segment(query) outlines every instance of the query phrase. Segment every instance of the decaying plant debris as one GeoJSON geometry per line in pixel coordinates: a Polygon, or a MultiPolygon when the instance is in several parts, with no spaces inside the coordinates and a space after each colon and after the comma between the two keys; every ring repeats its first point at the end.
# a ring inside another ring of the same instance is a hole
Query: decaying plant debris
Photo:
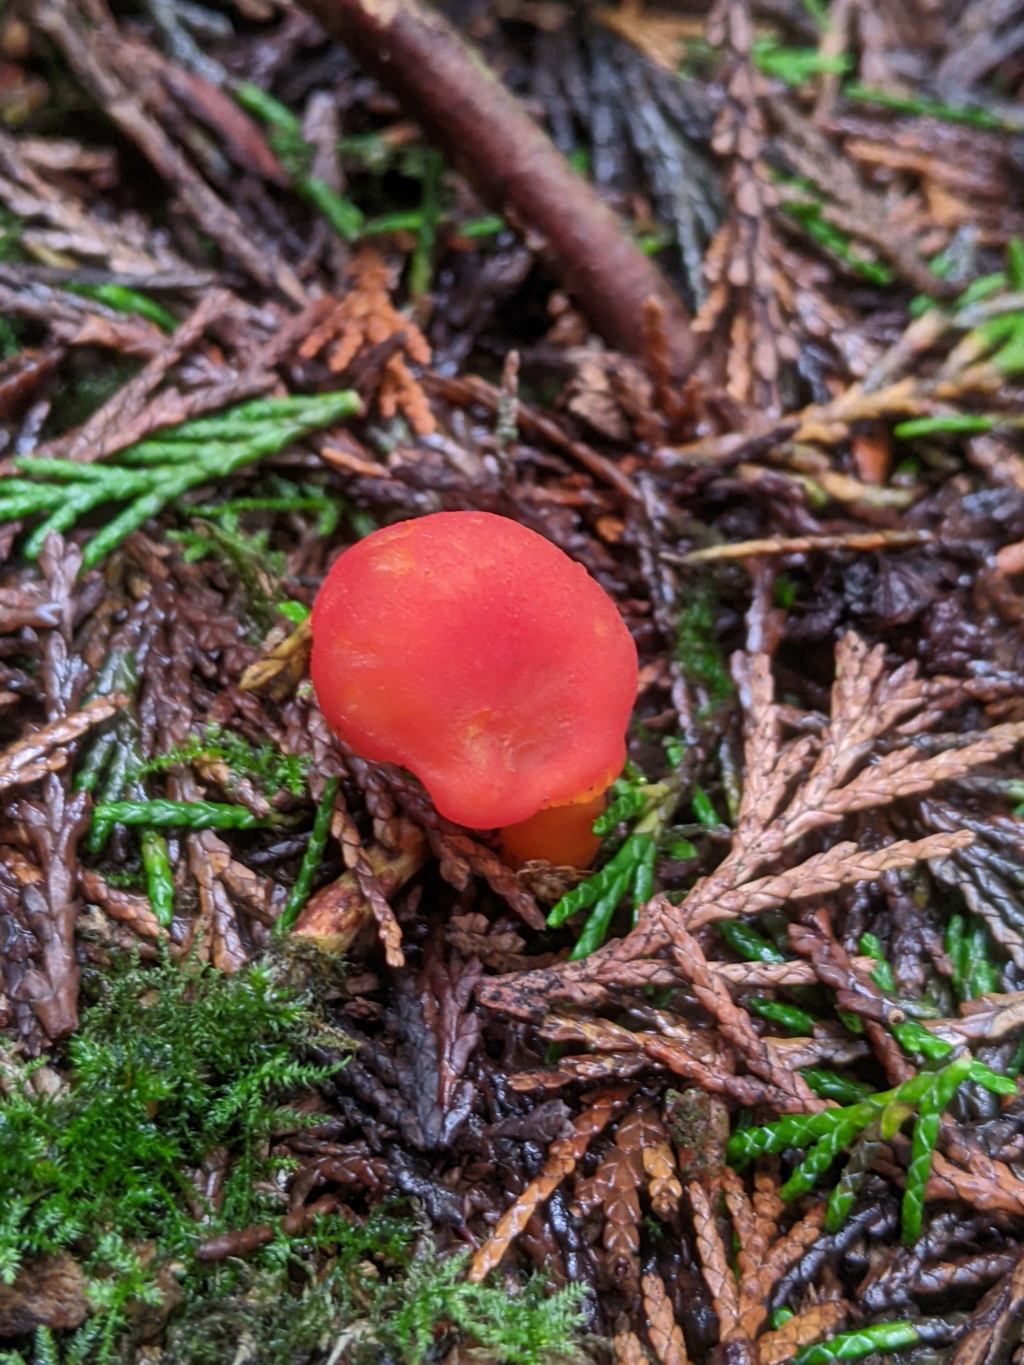
{"type": "Polygon", "coordinates": [[[1020,444],[1024,314],[1020,7],[975,0],[959,5],[583,5],[454,0],[429,11],[413,0],[241,0],[215,8],[92,0],[14,0],[0,18],[0,1341],[4,1361],[546,1362],[826,1364],[901,1352],[972,1365],[1020,1354],[1024,1138],[1024,785],[1016,777],[1024,724],[1024,461],[1020,444]],[[521,520],[583,563],[615,600],[640,648],[641,674],[627,771],[615,789],[596,870],[504,865],[490,840],[442,821],[412,778],[345,753],[323,723],[307,680],[310,603],[335,554],[374,526],[443,509],[482,509],[521,520]],[[396,22],[394,62],[376,61],[370,37],[396,22]],[[605,211],[559,155],[587,163],[605,211]],[[451,88],[423,79],[423,40],[451,88]],[[516,135],[543,117],[555,145],[516,135]]]}

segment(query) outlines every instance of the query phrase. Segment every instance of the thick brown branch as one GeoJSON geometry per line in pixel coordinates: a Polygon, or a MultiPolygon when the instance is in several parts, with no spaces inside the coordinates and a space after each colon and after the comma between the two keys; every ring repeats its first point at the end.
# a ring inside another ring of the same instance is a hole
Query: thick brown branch
{"type": "Polygon", "coordinates": [[[614,214],[571,168],[540,128],[444,19],[413,0],[300,0],[330,34],[344,43],[370,73],[395,94],[431,138],[466,176],[485,201],[543,239],[564,283],[608,344],[632,354],[643,355],[643,304],[654,295],[663,306],[676,377],[688,373],[694,362],[694,344],[681,303],[659,271],[630,238],[614,214]]]}

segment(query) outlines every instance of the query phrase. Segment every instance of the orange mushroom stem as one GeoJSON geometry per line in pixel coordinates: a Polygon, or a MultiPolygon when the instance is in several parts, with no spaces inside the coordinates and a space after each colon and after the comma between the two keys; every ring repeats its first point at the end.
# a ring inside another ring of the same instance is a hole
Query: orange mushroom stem
{"type": "Polygon", "coordinates": [[[511,520],[485,512],[438,513],[377,531],[344,552],[329,572],[313,608],[311,673],[322,712],[334,731],[362,758],[404,766],[422,781],[442,816],[472,829],[502,829],[503,850],[516,863],[538,858],[585,868],[598,850],[591,827],[625,761],[624,737],[637,686],[637,650],[613,603],[586,570],[547,540],[511,520]]]}

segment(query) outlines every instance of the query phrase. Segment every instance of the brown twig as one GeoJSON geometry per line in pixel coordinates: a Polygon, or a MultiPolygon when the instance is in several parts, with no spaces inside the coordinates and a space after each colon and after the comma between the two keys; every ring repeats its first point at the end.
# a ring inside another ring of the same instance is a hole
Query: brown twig
{"type": "Polygon", "coordinates": [[[766,538],[712,546],[678,555],[670,551],[663,552],[663,558],[672,563],[687,564],[705,563],[729,559],[741,559],[756,555],[786,555],[830,551],[873,551],[932,543],[933,536],[926,531],[910,530],[884,530],[830,535],[766,538]]]}
{"type": "Polygon", "coordinates": [[[483,199],[543,239],[567,289],[576,297],[601,335],[613,346],[640,357],[643,353],[643,305],[652,295],[663,304],[668,325],[674,370],[679,377],[689,372],[695,359],[694,344],[682,305],[659,271],[628,236],[610,209],[570,166],[516,100],[441,16],[410,0],[303,0],[303,4],[402,104],[466,176],[483,199]]]}

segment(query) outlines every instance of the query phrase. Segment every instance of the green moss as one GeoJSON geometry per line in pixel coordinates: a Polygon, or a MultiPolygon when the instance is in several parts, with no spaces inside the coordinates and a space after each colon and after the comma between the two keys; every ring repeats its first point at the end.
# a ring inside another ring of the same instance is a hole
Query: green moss
{"type": "Polygon", "coordinates": [[[211,723],[199,734],[190,736],[186,743],[145,762],[139,771],[139,775],[168,771],[175,766],[198,762],[221,762],[226,765],[235,781],[247,778],[265,795],[272,796],[283,789],[298,797],[304,792],[310,761],[307,757],[283,753],[270,743],[253,746],[241,736],[211,723]]]}
{"type": "Polygon", "coordinates": [[[186,1275],[203,1274],[193,1252],[208,1237],[277,1217],[284,1211],[264,1191],[277,1168],[266,1152],[271,1130],[303,1121],[280,1106],[284,1099],[330,1074],[296,1055],[313,1022],[304,1003],[279,991],[270,969],[258,966],[231,978],[194,962],[183,969],[167,959],[150,971],[135,965],[115,969],[67,1049],[68,1083],[55,1097],[33,1092],[30,1067],[14,1081],[0,1105],[0,1186],[7,1195],[0,1223],[0,1278],[12,1284],[23,1260],[69,1252],[86,1273],[96,1316],[87,1326],[90,1359],[112,1361],[116,1342],[127,1326],[129,1304],[151,1303],[163,1298],[157,1272],[174,1259],[186,1275]],[[206,1206],[197,1176],[214,1153],[223,1153],[228,1163],[219,1208],[206,1206]],[[144,1242],[156,1247],[152,1259],[139,1254],[144,1242]]]}
{"type": "Polygon", "coordinates": [[[586,1292],[582,1285],[572,1285],[550,1294],[541,1279],[535,1276],[516,1294],[504,1287],[470,1283],[462,1278],[468,1253],[443,1260],[427,1255],[413,1262],[405,1276],[393,1289],[378,1293],[373,1309],[375,1347],[383,1346],[404,1365],[423,1365],[434,1358],[438,1341],[448,1332],[468,1338],[487,1356],[506,1365],[539,1365],[572,1356],[574,1338],[584,1322],[580,1304],[586,1292]]]}
{"type": "Polygon", "coordinates": [[[716,633],[717,602],[712,585],[707,580],[687,589],[686,600],[681,607],[678,618],[676,654],[688,682],[703,689],[713,709],[732,698],[734,688],[725,657],[716,633]]]}

